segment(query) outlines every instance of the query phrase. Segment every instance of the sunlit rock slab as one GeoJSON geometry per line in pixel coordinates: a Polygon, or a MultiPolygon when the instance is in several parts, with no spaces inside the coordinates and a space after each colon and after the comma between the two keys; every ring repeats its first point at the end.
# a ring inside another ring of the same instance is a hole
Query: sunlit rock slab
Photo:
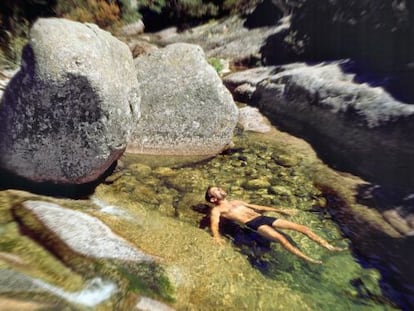
{"type": "Polygon", "coordinates": [[[144,262],[152,262],[154,258],[137,249],[131,244],[121,237],[112,232],[110,228],[96,218],[81,212],[64,208],[56,204],[42,201],[25,201],[19,206],[15,208],[15,213],[20,220],[24,228],[28,230],[39,239],[51,239],[55,240],[51,247],[58,252],[62,252],[61,256],[65,257],[64,249],[70,252],[93,258],[116,259],[125,261],[144,262]]]}

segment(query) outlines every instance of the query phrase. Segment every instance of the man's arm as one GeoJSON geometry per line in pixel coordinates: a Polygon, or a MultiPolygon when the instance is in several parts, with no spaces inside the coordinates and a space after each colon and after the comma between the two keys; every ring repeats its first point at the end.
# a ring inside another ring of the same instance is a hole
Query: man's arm
{"type": "Polygon", "coordinates": [[[223,242],[223,241],[220,235],[219,230],[220,212],[217,208],[213,208],[211,212],[210,219],[210,226],[214,239],[218,244],[222,244],[223,242]]]}
{"type": "Polygon", "coordinates": [[[246,203],[247,202],[242,202],[244,205],[250,208],[252,208],[259,211],[271,211],[279,213],[283,215],[286,215],[291,216],[296,214],[296,211],[294,210],[285,210],[271,207],[258,205],[254,204],[246,203]]]}

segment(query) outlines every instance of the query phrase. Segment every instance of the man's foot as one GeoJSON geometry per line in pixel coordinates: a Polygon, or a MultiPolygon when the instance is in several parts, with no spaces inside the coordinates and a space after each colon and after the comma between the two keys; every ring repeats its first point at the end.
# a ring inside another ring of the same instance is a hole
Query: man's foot
{"type": "Polygon", "coordinates": [[[319,260],[312,259],[308,260],[312,263],[317,264],[323,264],[323,262],[319,260]]]}
{"type": "Polygon", "coordinates": [[[324,248],[326,248],[331,251],[345,251],[347,248],[336,247],[329,244],[324,246],[326,247],[324,248]]]}

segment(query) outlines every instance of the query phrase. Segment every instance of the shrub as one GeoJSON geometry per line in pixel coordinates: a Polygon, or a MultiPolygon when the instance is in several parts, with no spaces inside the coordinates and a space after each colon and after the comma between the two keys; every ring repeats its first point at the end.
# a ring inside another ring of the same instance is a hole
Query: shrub
{"type": "Polygon", "coordinates": [[[108,3],[107,1],[103,0],[59,0],[55,8],[56,15],[59,17],[63,17],[72,20],[82,22],[89,22],[97,24],[100,28],[108,28],[116,24],[120,21],[120,10],[118,5],[113,2],[108,3]]]}
{"type": "Polygon", "coordinates": [[[215,69],[218,74],[220,74],[223,69],[223,65],[220,60],[220,59],[213,57],[212,57],[208,59],[208,63],[215,69]]]}
{"type": "Polygon", "coordinates": [[[131,1],[129,0],[118,0],[117,3],[120,9],[122,22],[127,23],[131,23],[136,21],[141,18],[141,16],[138,11],[138,6],[134,7],[131,6],[131,1]]]}
{"type": "Polygon", "coordinates": [[[227,11],[231,14],[243,14],[245,13],[252,8],[253,8],[263,0],[224,0],[222,7],[222,10],[227,11]]]}

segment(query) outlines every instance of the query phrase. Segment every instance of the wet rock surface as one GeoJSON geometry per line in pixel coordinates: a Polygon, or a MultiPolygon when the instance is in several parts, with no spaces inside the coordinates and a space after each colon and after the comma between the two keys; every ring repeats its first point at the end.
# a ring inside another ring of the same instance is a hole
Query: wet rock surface
{"type": "Polygon", "coordinates": [[[141,311],[151,310],[152,311],[173,311],[174,309],[162,303],[150,298],[146,297],[141,297],[138,302],[136,306],[136,310],[141,311]]]}
{"type": "MultiPolygon", "coordinates": [[[[64,243],[73,253],[95,258],[117,259],[126,261],[143,262],[153,261],[152,257],[135,248],[122,238],[113,233],[108,227],[96,218],[80,212],[64,208],[56,204],[39,201],[26,201],[14,210],[22,223],[23,227],[39,235],[35,238],[41,239],[41,236],[49,236],[57,238],[56,243],[64,243]],[[44,227],[45,232],[30,225],[33,222],[24,221],[28,219],[24,212],[28,212],[34,216],[44,227]]],[[[57,251],[60,249],[59,245],[54,245],[57,251]]],[[[59,255],[64,256],[64,254],[59,255]]]]}
{"type": "MultiPolygon", "coordinates": [[[[58,302],[54,302],[54,308],[67,308],[70,306],[81,305],[89,307],[94,307],[114,294],[116,288],[115,284],[109,282],[105,282],[100,279],[91,280],[84,288],[77,292],[70,292],[63,289],[47,283],[39,279],[33,278],[23,274],[7,269],[2,269],[0,272],[0,293],[4,294],[12,292],[16,294],[26,296],[46,293],[56,297],[58,302]]],[[[47,307],[52,308],[52,303],[47,307]]],[[[9,306],[11,310],[18,310],[12,308],[9,306]]],[[[17,303],[15,304],[18,306],[21,304],[17,303]]],[[[35,307],[35,303],[31,304],[35,307]]],[[[42,305],[46,308],[46,304],[42,305]]],[[[7,308],[5,305],[1,306],[7,308]]]]}

